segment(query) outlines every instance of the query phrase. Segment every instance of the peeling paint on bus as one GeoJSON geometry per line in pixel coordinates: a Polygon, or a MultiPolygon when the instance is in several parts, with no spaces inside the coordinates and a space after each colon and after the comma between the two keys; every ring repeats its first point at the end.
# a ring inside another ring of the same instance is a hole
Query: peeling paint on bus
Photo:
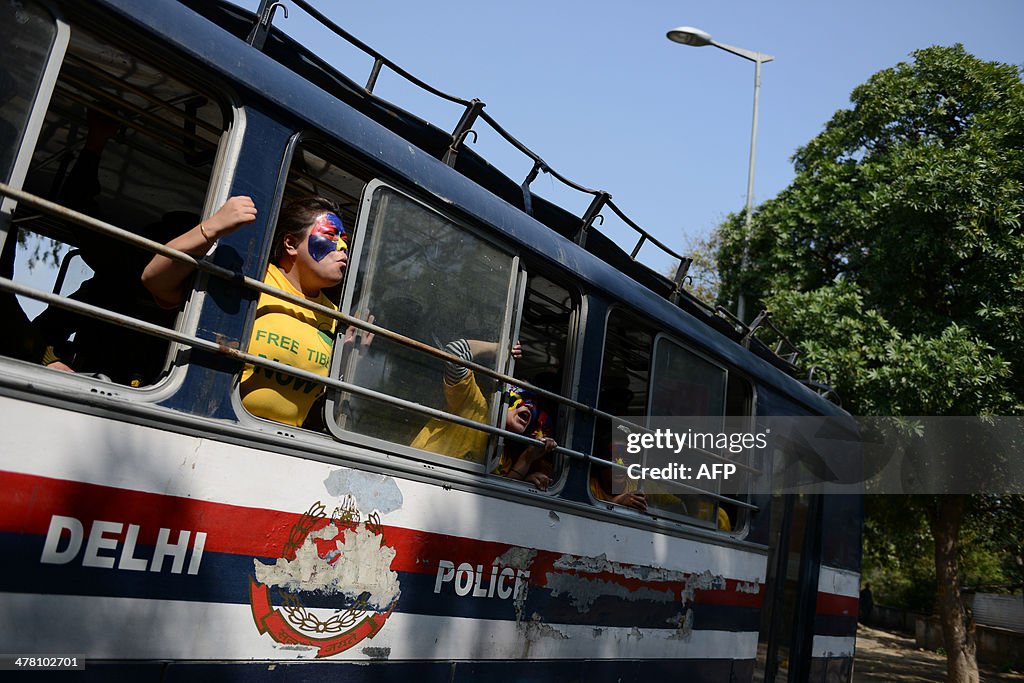
{"type": "Polygon", "coordinates": [[[369,592],[368,604],[383,611],[396,600],[400,592],[398,574],[389,568],[396,554],[393,548],[381,545],[379,536],[364,528],[348,529],[339,537],[339,528],[332,523],[322,529],[309,534],[293,559],[278,558],[273,565],[268,565],[257,559],[253,561],[257,581],[268,586],[276,586],[292,592],[316,592],[330,595],[340,593],[356,597],[369,592]],[[317,544],[317,540],[334,541],[335,547],[326,558],[317,544]]]}
{"type": "Polygon", "coordinates": [[[404,503],[402,493],[392,477],[384,475],[350,469],[339,469],[330,473],[324,483],[326,490],[331,496],[338,497],[349,495],[353,497],[358,509],[366,511],[376,510],[381,516],[400,509],[404,503]]]}

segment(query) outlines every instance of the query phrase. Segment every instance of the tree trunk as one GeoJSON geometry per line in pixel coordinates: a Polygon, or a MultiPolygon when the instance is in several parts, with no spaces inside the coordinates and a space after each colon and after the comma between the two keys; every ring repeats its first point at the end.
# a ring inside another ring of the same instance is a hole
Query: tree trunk
{"type": "Polygon", "coordinates": [[[966,503],[966,495],[939,495],[928,516],[935,545],[935,564],[938,587],[937,594],[938,611],[942,627],[947,659],[947,683],[980,683],[976,655],[976,645],[973,619],[969,619],[961,596],[959,582],[959,541],[960,529],[966,503]]]}

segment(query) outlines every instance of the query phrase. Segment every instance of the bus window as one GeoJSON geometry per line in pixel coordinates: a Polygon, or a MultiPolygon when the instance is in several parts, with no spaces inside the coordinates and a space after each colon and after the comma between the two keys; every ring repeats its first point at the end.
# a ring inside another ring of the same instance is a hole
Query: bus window
{"type": "MultiPolygon", "coordinates": [[[[264,279],[265,284],[290,294],[333,309],[337,309],[348,261],[359,198],[366,183],[336,153],[313,140],[295,145],[273,234],[264,279]]],[[[258,299],[252,331],[247,347],[249,353],[323,376],[327,376],[334,345],[337,321],[325,314],[262,292],[258,299]]],[[[296,427],[324,430],[324,388],[316,382],[278,371],[246,364],[240,376],[239,390],[242,407],[255,416],[296,427]]]]}
{"type": "MultiPolygon", "coordinates": [[[[727,372],[665,337],[658,337],[655,346],[652,386],[649,403],[651,416],[676,416],[702,419],[697,422],[694,431],[714,434],[723,432],[725,427],[726,393],[727,372]]],[[[682,491],[660,481],[645,482],[649,503],[653,508],[682,515],[688,515],[704,521],[716,521],[719,528],[731,530],[733,524],[724,511],[720,515],[715,499],[695,493],[682,491]]],[[[688,483],[717,494],[719,490],[719,480],[695,480],[688,483]]]]}
{"type": "MultiPolygon", "coordinates": [[[[463,356],[492,369],[504,368],[508,358],[512,312],[518,268],[517,259],[469,230],[392,188],[376,183],[367,188],[352,255],[352,282],[346,286],[345,311],[364,319],[374,316],[376,324],[420,343],[463,356]]],[[[369,390],[448,413],[473,422],[496,424],[502,388],[496,381],[442,361],[419,350],[379,336],[370,346],[334,365],[344,379],[369,390]]],[[[343,392],[328,401],[336,435],[357,434],[474,464],[480,472],[495,438],[479,430],[421,413],[385,400],[343,392]]]]}
{"type": "MultiPolygon", "coordinates": [[[[731,377],[725,369],[684,348],[669,338],[662,336],[638,317],[616,308],[609,314],[598,407],[602,411],[625,419],[635,427],[600,417],[596,422],[593,455],[623,466],[635,464],[646,465],[641,456],[633,456],[614,448],[614,429],[633,431],[648,425],[651,417],[698,417],[702,431],[720,433],[726,429],[726,415],[749,416],[750,388],[744,381],[731,377]]],[[[594,500],[670,517],[683,518],[729,531],[735,527],[738,510],[732,505],[720,506],[716,497],[662,480],[635,481],[628,478],[622,468],[595,464],[591,466],[590,489],[594,500]]],[[[720,493],[719,481],[704,481],[704,490],[716,496],[720,493]]],[[[714,457],[728,457],[728,453],[712,452],[714,457]]],[[[697,480],[686,484],[696,488],[697,480]]]]}
{"type": "MultiPolygon", "coordinates": [[[[647,414],[647,397],[649,392],[651,353],[655,332],[640,319],[618,308],[613,308],[608,317],[598,405],[598,410],[617,416],[627,418],[632,422],[643,425],[647,414]]],[[[628,479],[623,470],[592,463],[590,474],[590,491],[594,500],[623,506],[641,511],[647,510],[646,496],[637,483],[628,479]]],[[[617,427],[609,419],[597,418],[595,426],[593,456],[627,466],[625,453],[613,452],[613,430],[617,427]]]]}
{"type": "MultiPolygon", "coordinates": [[[[528,274],[518,336],[522,350],[522,357],[515,361],[514,376],[533,386],[558,394],[566,394],[571,365],[568,359],[570,332],[573,328],[576,300],[567,289],[540,274],[528,274]]],[[[505,440],[488,471],[512,478],[533,478],[545,486],[560,479],[565,459],[548,455],[530,464],[517,463],[524,450],[523,444],[505,440]],[[538,481],[535,475],[544,475],[538,481]],[[510,473],[515,467],[517,474],[510,473]]],[[[531,409],[530,421],[524,433],[535,438],[551,437],[561,444],[569,432],[567,425],[569,413],[556,402],[533,392],[525,392],[526,400],[531,409]]]]}
{"type": "MultiPolygon", "coordinates": [[[[141,57],[77,27],[72,27],[70,40],[24,181],[25,190],[161,243],[199,223],[219,142],[228,124],[222,104],[141,57]]],[[[16,241],[15,280],[36,289],[49,290],[125,316],[173,328],[177,312],[160,309],[140,283],[140,274],[152,255],[143,249],[104,236],[80,225],[20,206],[13,216],[11,242],[16,241]]],[[[6,355],[135,387],[156,383],[165,369],[168,345],[162,339],[20,296],[17,311],[31,321],[14,351],[5,347],[6,355]]]]}
{"type": "Polygon", "coordinates": [[[31,118],[35,106],[46,103],[51,93],[46,78],[48,65],[52,62],[58,65],[66,48],[66,31],[61,31],[62,26],[36,2],[29,0],[21,3],[0,2],[0,34],[6,47],[5,66],[0,72],[0,140],[4,141],[0,149],[0,180],[17,185],[21,182],[13,173],[22,141],[29,152],[36,138],[32,133],[31,118]]]}

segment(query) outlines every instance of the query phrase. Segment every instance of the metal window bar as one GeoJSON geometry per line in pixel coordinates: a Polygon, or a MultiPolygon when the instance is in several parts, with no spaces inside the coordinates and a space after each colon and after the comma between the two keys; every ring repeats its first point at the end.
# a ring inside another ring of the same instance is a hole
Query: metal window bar
{"type": "MultiPolygon", "coordinates": [[[[212,341],[181,333],[155,324],[21,284],[7,278],[0,277],[0,290],[28,297],[84,315],[194,348],[228,356],[236,360],[358,395],[394,404],[430,417],[445,419],[469,427],[529,444],[543,446],[543,441],[525,436],[382,393],[340,380],[322,376],[285,364],[241,351],[222,341],[212,341]]],[[[556,450],[577,459],[590,459],[589,455],[559,446],[556,450]]]]}
{"type": "MultiPolygon", "coordinates": [[[[23,285],[7,278],[0,277],[0,290],[27,297],[90,317],[194,348],[227,356],[238,361],[320,384],[324,386],[392,404],[429,417],[447,420],[474,429],[531,445],[544,446],[543,441],[385,394],[340,380],[322,376],[285,364],[241,351],[227,344],[180,333],[170,329],[59,295],[23,285]]],[[[625,469],[625,466],[558,445],[553,451],[578,460],[625,469]]],[[[751,509],[757,507],[743,501],[722,496],[679,482],[677,487],[751,509]]]]}
{"type": "MultiPolygon", "coordinates": [[[[0,182],[0,194],[32,207],[125,242],[191,265],[203,272],[262,293],[266,293],[395,342],[426,353],[447,362],[452,362],[508,384],[516,385],[549,399],[597,417],[616,421],[644,432],[650,432],[645,426],[627,421],[587,405],[486,367],[336,310],[280,290],[260,281],[222,267],[202,258],[197,258],[173,248],[31,194],[0,182]]],[[[170,331],[159,326],[27,287],[0,277],[0,289],[17,289],[22,294],[112,322],[188,345],[195,339],[203,342],[203,348],[222,352],[249,362],[249,355],[216,343],[170,331]]],[[[434,409],[359,387],[357,391],[348,387],[357,386],[342,382],[337,388],[416,410],[434,411],[434,409]]],[[[330,386],[336,381],[292,368],[288,374],[330,386]]],[[[483,431],[498,430],[494,432],[529,444],[544,445],[541,441],[488,426],[483,431]]],[[[593,457],[558,446],[559,451],[576,458],[589,459],[593,457]]],[[[747,469],[753,468],[710,451],[711,456],[747,469]]],[[[275,363],[274,369],[291,367],[275,363]]],[[[467,420],[469,427],[481,424],[467,420]]],[[[462,417],[452,421],[463,424],[462,417]]],[[[447,419],[448,414],[436,411],[447,419]]],[[[262,362],[253,364],[263,366],[262,362]]]]}

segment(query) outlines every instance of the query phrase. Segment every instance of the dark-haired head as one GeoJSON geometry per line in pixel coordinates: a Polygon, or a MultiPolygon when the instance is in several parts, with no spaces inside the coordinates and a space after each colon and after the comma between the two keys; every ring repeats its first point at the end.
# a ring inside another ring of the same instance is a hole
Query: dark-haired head
{"type": "Polygon", "coordinates": [[[326,213],[337,213],[338,209],[335,203],[323,197],[310,196],[294,200],[287,204],[282,210],[277,223],[271,256],[271,261],[276,264],[280,264],[284,251],[285,238],[290,235],[295,242],[301,242],[305,235],[316,219],[326,213]]]}

